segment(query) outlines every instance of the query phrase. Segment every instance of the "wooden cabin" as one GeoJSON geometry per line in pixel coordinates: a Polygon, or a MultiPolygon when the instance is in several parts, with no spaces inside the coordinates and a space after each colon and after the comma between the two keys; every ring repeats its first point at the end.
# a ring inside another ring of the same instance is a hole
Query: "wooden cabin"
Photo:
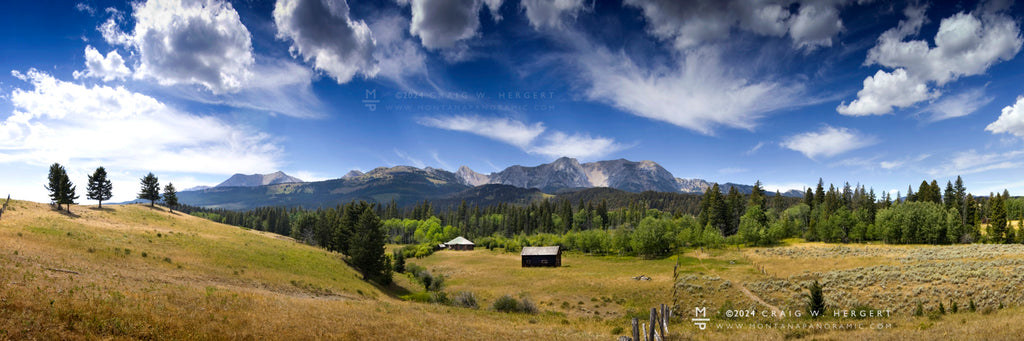
{"type": "Polygon", "coordinates": [[[459,236],[444,244],[447,249],[454,250],[464,251],[469,250],[473,250],[475,245],[474,243],[463,237],[459,236]]]}
{"type": "Polygon", "coordinates": [[[545,246],[543,247],[523,247],[521,254],[522,260],[522,267],[561,267],[561,250],[560,246],[545,246]]]}

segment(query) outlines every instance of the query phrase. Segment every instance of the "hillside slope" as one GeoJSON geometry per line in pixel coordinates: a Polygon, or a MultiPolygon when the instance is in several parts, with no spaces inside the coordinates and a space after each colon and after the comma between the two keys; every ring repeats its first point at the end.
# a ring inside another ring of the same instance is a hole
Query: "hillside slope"
{"type": "Polygon", "coordinates": [[[405,302],[392,298],[388,293],[403,293],[401,286],[383,290],[360,280],[358,274],[342,262],[339,255],[303,245],[282,237],[215,223],[203,219],[139,205],[92,207],[72,206],[72,215],[53,210],[47,205],[14,200],[0,223],[0,339],[92,339],[96,338],[173,339],[449,339],[448,330],[463,330],[463,339],[578,339],[592,337],[553,321],[533,324],[528,316],[405,302]]]}

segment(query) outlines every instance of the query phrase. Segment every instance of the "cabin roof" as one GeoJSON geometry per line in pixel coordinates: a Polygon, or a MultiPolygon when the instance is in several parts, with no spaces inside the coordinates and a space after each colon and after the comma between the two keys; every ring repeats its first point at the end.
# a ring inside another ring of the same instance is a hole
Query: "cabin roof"
{"type": "Polygon", "coordinates": [[[447,245],[475,245],[474,243],[465,238],[461,236],[459,236],[444,244],[447,245]]]}
{"type": "Polygon", "coordinates": [[[560,252],[560,246],[546,246],[542,247],[523,247],[521,254],[523,256],[535,256],[558,255],[560,252]]]}

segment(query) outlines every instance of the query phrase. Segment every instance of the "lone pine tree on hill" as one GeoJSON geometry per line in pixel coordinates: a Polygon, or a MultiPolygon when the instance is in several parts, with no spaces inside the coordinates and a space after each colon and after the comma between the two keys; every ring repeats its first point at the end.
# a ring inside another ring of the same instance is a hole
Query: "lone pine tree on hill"
{"type": "Polygon", "coordinates": [[[392,281],[391,267],[385,253],[385,245],[386,237],[382,228],[383,224],[379,218],[374,212],[371,205],[366,205],[365,210],[361,212],[355,225],[350,246],[350,255],[353,266],[361,271],[365,279],[372,280],[382,285],[389,285],[392,281]]]}
{"type": "Polygon", "coordinates": [[[168,185],[164,187],[164,192],[163,196],[165,204],[166,204],[171,212],[173,212],[173,208],[178,205],[178,201],[176,195],[176,191],[172,183],[168,183],[168,185]]]}
{"type": "Polygon", "coordinates": [[[107,178],[107,174],[104,167],[98,167],[93,174],[88,176],[87,195],[88,199],[99,201],[99,208],[102,208],[102,201],[108,200],[112,198],[112,182],[107,178]]]}
{"type": "Polygon", "coordinates": [[[59,210],[62,205],[67,205],[67,211],[70,212],[70,205],[75,204],[74,200],[79,198],[75,193],[77,187],[73,185],[68,176],[64,167],[57,162],[50,166],[48,178],[48,185],[44,186],[50,193],[49,195],[53,203],[57,204],[59,210]]]}
{"type": "Polygon", "coordinates": [[[161,196],[159,191],[160,189],[158,179],[154,174],[150,172],[145,177],[141,178],[141,191],[138,195],[138,199],[149,200],[151,201],[151,207],[154,207],[155,201],[160,200],[161,196]]]}

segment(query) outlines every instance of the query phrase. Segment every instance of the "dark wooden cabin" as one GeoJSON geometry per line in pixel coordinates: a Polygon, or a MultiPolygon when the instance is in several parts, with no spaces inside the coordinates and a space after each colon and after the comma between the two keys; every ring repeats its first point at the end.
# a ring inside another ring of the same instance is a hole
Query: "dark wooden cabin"
{"type": "Polygon", "coordinates": [[[560,246],[545,246],[543,247],[523,247],[521,254],[522,260],[522,267],[561,267],[561,250],[560,246]]]}

